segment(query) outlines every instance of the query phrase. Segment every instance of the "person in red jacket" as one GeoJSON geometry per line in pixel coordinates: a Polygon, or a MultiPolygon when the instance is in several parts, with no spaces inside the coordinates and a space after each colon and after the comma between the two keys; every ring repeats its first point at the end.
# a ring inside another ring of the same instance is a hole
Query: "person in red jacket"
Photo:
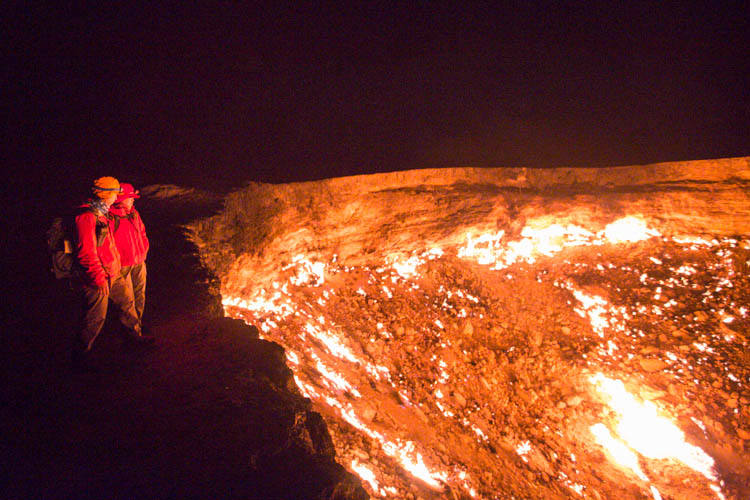
{"type": "Polygon", "coordinates": [[[127,338],[138,344],[151,343],[152,339],[142,336],[140,323],[135,308],[131,283],[122,278],[120,256],[108,224],[108,212],[120,191],[120,183],[113,177],[102,177],[95,180],[92,189],[93,196],[80,207],[80,213],[75,217],[76,235],[76,260],[78,271],[73,283],[81,298],[82,306],[79,329],[72,355],[73,368],[87,371],[92,369],[89,358],[92,346],[105,322],[109,301],[113,301],[119,312],[119,319],[127,334],[127,338]]]}
{"type": "Polygon", "coordinates": [[[139,319],[142,323],[145,300],[146,280],[147,276],[146,259],[149,248],[149,241],[146,234],[145,226],[138,211],[134,208],[134,200],[140,197],[139,192],[130,183],[120,183],[121,191],[109,212],[111,217],[109,223],[110,230],[114,236],[115,243],[120,254],[122,268],[121,273],[124,279],[129,280],[132,285],[136,312],[139,319]]]}

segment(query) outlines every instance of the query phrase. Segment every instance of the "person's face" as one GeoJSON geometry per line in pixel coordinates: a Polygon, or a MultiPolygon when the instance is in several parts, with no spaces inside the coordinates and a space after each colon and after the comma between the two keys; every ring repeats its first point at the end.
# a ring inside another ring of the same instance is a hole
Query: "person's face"
{"type": "Polygon", "coordinates": [[[104,203],[106,204],[107,208],[111,207],[114,203],[117,197],[117,193],[113,193],[107,196],[107,198],[103,198],[104,203]]]}
{"type": "Polygon", "coordinates": [[[120,204],[125,207],[128,211],[130,211],[134,205],[134,198],[129,197],[121,201],[120,204]]]}

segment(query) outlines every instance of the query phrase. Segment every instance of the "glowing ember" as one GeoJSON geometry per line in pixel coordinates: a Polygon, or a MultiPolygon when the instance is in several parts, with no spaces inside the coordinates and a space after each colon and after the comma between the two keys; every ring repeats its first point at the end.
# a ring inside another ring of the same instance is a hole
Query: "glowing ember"
{"type": "Polygon", "coordinates": [[[588,316],[594,330],[600,337],[604,337],[604,329],[609,326],[609,320],[607,319],[605,306],[607,302],[599,296],[590,296],[578,290],[573,290],[574,296],[583,304],[583,309],[576,309],[577,313],[584,317],[588,316]]]}
{"type": "Polygon", "coordinates": [[[305,328],[307,332],[324,344],[330,353],[342,359],[355,363],[360,361],[358,357],[346,346],[339,340],[339,337],[323,331],[318,328],[314,325],[308,323],[305,328]]]}
{"type": "Polygon", "coordinates": [[[417,266],[421,263],[418,257],[412,257],[404,261],[395,261],[392,265],[397,274],[403,278],[409,278],[415,275],[417,266]]]}
{"type": "Polygon", "coordinates": [[[359,463],[357,460],[353,460],[350,465],[351,469],[361,478],[369,484],[373,492],[377,492],[381,496],[385,496],[386,492],[382,489],[380,487],[373,471],[364,465],[359,463]]]}
{"type": "Polygon", "coordinates": [[[408,279],[417,275],[417,267],[425,263],[426,261],[435,259],[443,256],[443,250],[439,248],[433,248],[418,255],[413,255],[406,260],[402,260],[401,256],[397,256],[387,257],[385,260],[397,275],[404,279],[408,279]]]}
{"type": "Polygon", "coordinates": [[[707,240],[703,238],[687,236],[678,236],[673,238],[674,241],[681,244],[687,244],[708,246],[712,246],[718,243],[716,240],[707,240]]]}
{"type": "Polygon", "coordinates": [[[585,488],[582,484],[576,483],[571,481],[564,472],[561,471],[559,474],[559,478],[563,484],[572,490],[579,495],[582,496],[585,488]]]}
{"type": "Polygon", "coordinates": [[[531,446],[529,441],[526,441],[519,443],[517,447],[516,448],[516,452],[524,461],[528,461],[528,458],[526,456],[531,450],[531,446]]]}
{"type": "Polygon", "coordinates": [[[465,246],[459,249],[458,256],[465,258],[475,258],[478,263],[486,265],[495,262],[496,258],[495,256],[500,245],[500,241],[506,232],[500,231],[495,234],[484,234],[475,239],[471,235],[467,235],[467,242],[465,246]]]}
{"type": "Polygon", "coordinates": [[[321,262],[313,262],[306,259],[304,255],[298,255],[293,258],[293,265],[296,265],[297,270],[296,275],[290,278],[290,282],[295,285],[320,286],[324,281],[325,263],[321,262]]]}
{"type": "Polygon", "coordinates": [[[316,355],[311,353],[311,357],[314,359],[316,368],[321,375],[328,386],[332,389],[348,393],[356,397],[362,397],[358,390],[351,385],[343,376],[327,367],[316,355]]]}
{"type": "Polygon", "coordinates": [[[447,481],[448,474],[431,471],[426,465],[421,454],[415,451],[415,445],[412,441],[402,442],[399,441],[383,443],[383,449],[389,455],[397,458],[400,462],[411,474],[420,479],[433,488],[439,488],[447,481]]]}
{"type": "Polygon", "coordinates": [[[529,240],[530,245],[538,252],[545,255],[550,256],[561,251],[565,246],[576,246],[585,244],[593,238],[594,234],[580,227],[573,225],[563,226],[559,224],[553,224],[541,229],[537,229],[527,226],[522,230],[521,235],[529,240]]]}
{"type": "Polygon", "coordinates": [[[293,352],[287,349],[286,353],[286,357],[288,361],[295,365],[299,364],[299,357],[293,352]]]}

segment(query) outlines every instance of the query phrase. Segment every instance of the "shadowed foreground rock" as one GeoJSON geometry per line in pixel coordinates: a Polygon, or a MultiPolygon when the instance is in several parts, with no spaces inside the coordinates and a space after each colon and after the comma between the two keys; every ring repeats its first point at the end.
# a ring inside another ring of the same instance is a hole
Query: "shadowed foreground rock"
{"type": "MultiPolygon", "coordinates": [[[[300,396],[291,371],[286,367],[283,349],[278,344],[258,339],[258,329],[239,320],[228,318],[207,321],[204,333],[215,338],[216,345],[222,352],[220,362],[238,367],[240,377],[242,367],[253,372],[244,372],[252,382],[239,383],[243,390],[235,391],[229,384],[224,388],[231,393],[231,405],[245,406],[249,400],[261,402],[264,419],[274,422],[277,428],[264,435],[260,450],[248,450],[249,473],[258,486],[259,498],[313,498],[323,500],[361,500],[369,498],[357,479],[335,461],[335,449],[322,417],[310,409],[310,401],[300,396]],[[263,482],[269,483],[263,490],[263,482]]],[[[221,378],[213,382],[237,384],[237,379],[230,381],[221,378]]]]}

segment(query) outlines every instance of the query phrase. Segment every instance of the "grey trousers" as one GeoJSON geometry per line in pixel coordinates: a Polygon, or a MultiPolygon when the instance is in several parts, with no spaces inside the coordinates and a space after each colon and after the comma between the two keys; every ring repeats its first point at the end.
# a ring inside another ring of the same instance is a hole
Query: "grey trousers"
{"type": "Polygon", "coordinates": [[[77,287],[82,303],[78,337],[74,349],[78,351],[86,352],[90,350],[94,341],[99,334],[104,324],[107,315],[108,305],[110,301],[114,304],[117,310],[121,324],[125,327],[127,334],[137,336],[141,334],[141,325],[135,309],[132,286],[130,281],[118,276],[111,284],[108,290],[80,283],[77,287]]]}
{"type": "Polygon", "coordinates": [[[132,266],[126,266],[122,267],[121,273],[124,278],[131,281],[134,299],[134,302],[136,313],[141,322],[145,306],[145,299],[147,272],[146,263],[143,262],[132,266]]]}

